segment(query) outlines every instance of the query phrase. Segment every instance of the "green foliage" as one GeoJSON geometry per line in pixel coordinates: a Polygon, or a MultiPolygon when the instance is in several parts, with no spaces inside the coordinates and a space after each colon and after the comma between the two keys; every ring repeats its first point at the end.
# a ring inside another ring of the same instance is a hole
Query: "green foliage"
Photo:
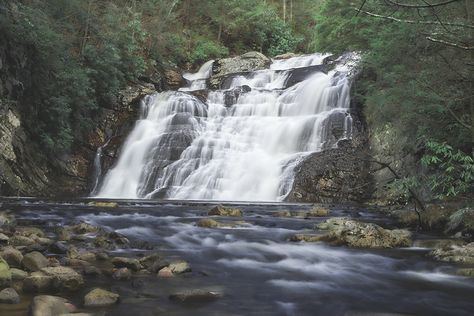
{"type": "Polygon", "coordinates": [[[194,64],[200,64],[206,61],[211,59],[218,58],[228,55],[229,53],[228,49],[224,46],[214,41],[205,39],[206,38],[201,38],[196,46],[190,54],[189,61],[194,64]]]}
{"type": "Polygon", "coordinates": [[[429,141],[426,145],[428,153],[423,156],[422,163],[435,171],[429,177],[429,183],[433,191],[436,192],[438,197],[441,198],[452,196],[456,196],[460,194],[474,192],[474,161],[472,157],[459,150],[456,150],[451,146],[445,143],[440,143],[433,141],[429,141]]]}

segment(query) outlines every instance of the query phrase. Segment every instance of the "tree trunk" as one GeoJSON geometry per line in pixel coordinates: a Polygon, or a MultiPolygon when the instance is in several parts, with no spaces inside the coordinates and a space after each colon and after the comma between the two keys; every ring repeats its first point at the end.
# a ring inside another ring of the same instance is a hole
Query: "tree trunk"
{"type": "MultiPolygon", "coordinates": [[[[474,91],[474,74],[473,67],[470,67],[469,76],[469,93],[471,94],[469,97],[469,103],[471,120],[470,124],[471,130],[471,154],[474,158],[474,98],[472,95],[472,91],[474,91]]],[[[473,14],[474,6],[472,0],[465,0],[465,4],[467,17],[467,24],[472,25],[473,21],[473,14]]],[[[474,43],[474,29],[471,28],[469,34],[469,45],[467,46],[472,46],[474,43]]],[[[474,63],[474,50],[470,49],[470,64],[474,63]]]]}
{"type": "Polygon", "coordinates": [[[286,0],[283,0],[283,20],[285,24],[286,22],[286,0]]]}

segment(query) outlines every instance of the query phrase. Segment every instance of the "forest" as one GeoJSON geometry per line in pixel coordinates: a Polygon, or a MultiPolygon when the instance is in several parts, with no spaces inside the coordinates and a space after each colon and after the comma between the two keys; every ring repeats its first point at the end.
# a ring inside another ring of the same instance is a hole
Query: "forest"
{"type": "Polygon", "coordinates": [[[205,61],[255,50],[270,56],[291,52],[301,53],[359,51],[363,56],[363,76],[356,82],[357,91],[363,99],[365,115],[371,131],[390,134],[392,150],[412,154],[423,163],[423,169],[437,171],[424,178],[408,170],[393,185],[399,192],[415,189],[428,182],[435,196],[454,196],[472,192],[474,174],[473,151],[474,145],[473,54],[474,30],[472,1],[418,1],[378,0],[356,1],[341,0],[297,1],[203,0],[116,0],[112,1],[54,0],[3,1],[0,7],[0,41],[26,47],[34,68],[30,80],[31,88],[18,100],[2,92],[2,103],[19,102],[24,124],[37,143],[50,155],[64,154],[83,139],[85,133],[93,126],[95,116],[114,102],[118,91],[126,85],[167,67],[195,70],[205,61]]]}

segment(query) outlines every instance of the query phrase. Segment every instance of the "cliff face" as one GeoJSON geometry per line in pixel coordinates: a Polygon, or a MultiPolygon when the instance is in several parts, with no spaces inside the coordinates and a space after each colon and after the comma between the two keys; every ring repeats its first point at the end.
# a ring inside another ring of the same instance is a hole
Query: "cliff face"
{"type": "Polygon", "coordinates": [[[103,109],[101,114],[94,118],[96,127],[87,135],[82,143],[75,143],[71,152],[58,156],[49,154],[35,141],[20,114],[27,110],[28,98],[33,86],[30,80],[34,62],[27,47],[22,47],[14,44],[0,35],[0,195],[11,196],[66,196],[75,197],[88,195],[92,187],[91,178],[96,149],[108,141],[108,146],[105,151],[104,163],[106,167],[111,164],[118,150],[123,138],[128,132],[138,114],[139,102],[144,95],[153,93],[167,82],[158,72],[153,79],[148,78],[148,83],[144,82],[133,83],[120,92],[116,101],[109,109],[103,109]]]}

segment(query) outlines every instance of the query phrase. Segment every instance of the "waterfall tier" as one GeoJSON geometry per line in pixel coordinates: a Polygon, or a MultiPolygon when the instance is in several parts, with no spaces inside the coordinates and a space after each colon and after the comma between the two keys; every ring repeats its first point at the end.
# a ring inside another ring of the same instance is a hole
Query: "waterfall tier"
{"type": "Polygon", "coordinates": [[[105,176],[97,196],[111,198],[152,198],[267,201],[283,200],[291,188],[294,168],[310,153],[336,146],[339,140],[351,137],[352,119],[349,112],[350,100],[350,84],[349,75],[351,64],[336,60],[331,68],[324,64],[325,55],[316,54],[273,61],[269,69],[230,75],[225,78],[222,90],[207,91],[207,99],[195,97],[193,90],[206,89],[206,80],[212,73],[212,61],[207,63],[195,74],[185,74],[188,85],[177,91],[170,91],[148,96],[141,103],[141,116],[123,146],[117,163],[105,176]]]}

